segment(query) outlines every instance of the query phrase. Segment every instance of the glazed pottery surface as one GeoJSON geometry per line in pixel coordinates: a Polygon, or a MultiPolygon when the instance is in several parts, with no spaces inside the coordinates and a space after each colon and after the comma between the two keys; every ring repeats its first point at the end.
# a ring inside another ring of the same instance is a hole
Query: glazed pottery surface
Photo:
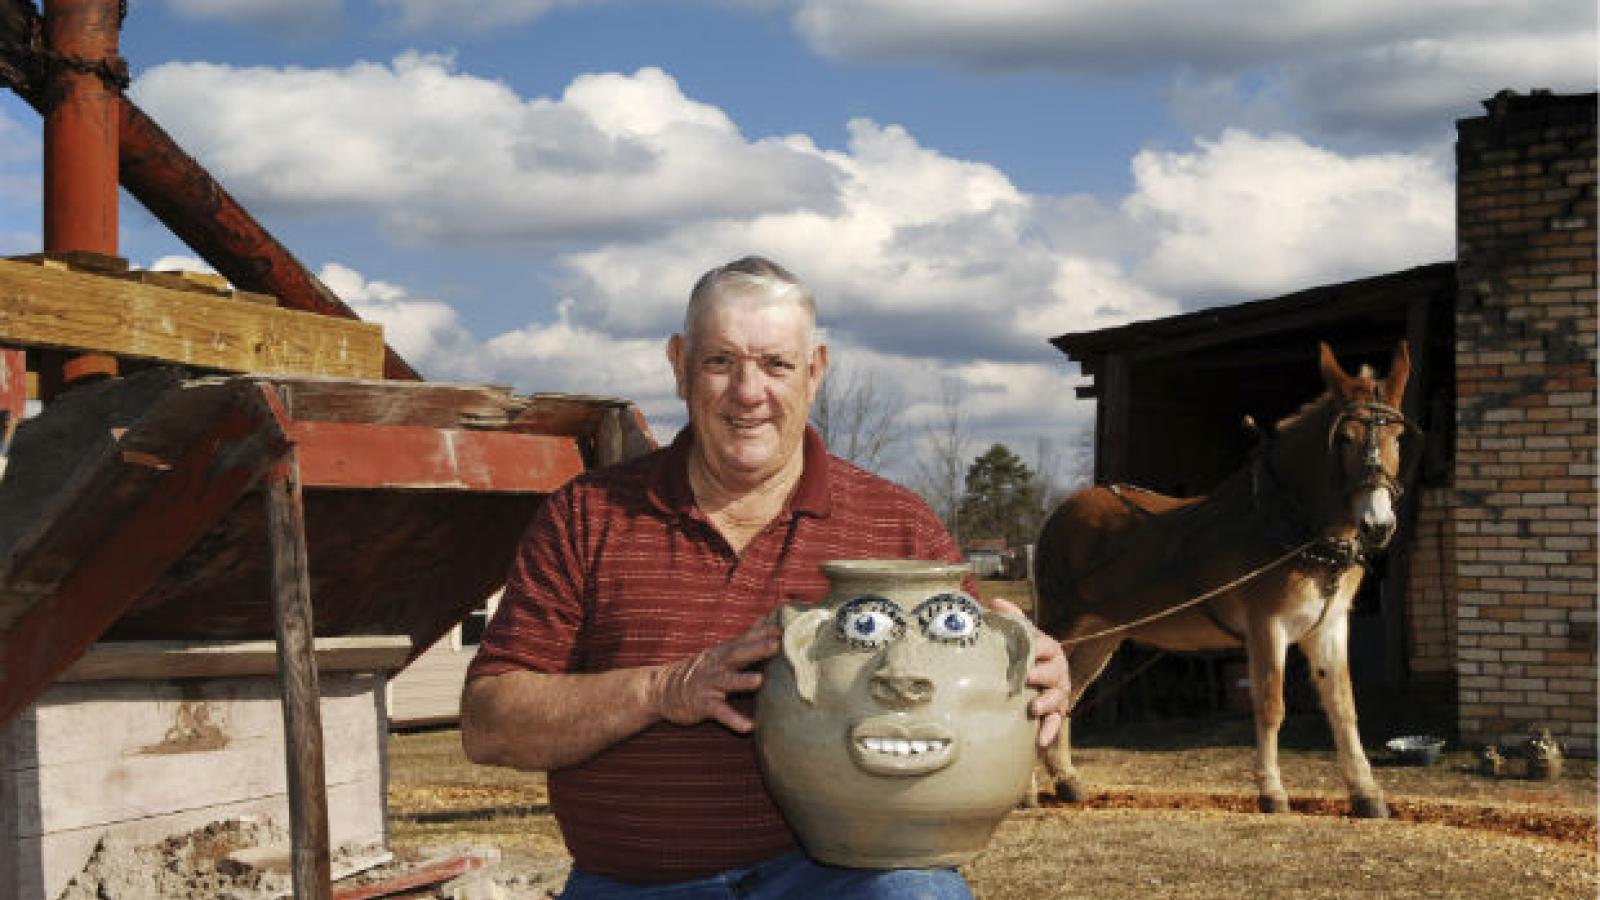
{"type": "Polygon", "coordinates": [[[785,605],[782,652],[768,663],[758,705],[756,739],[768,787],[808,852],[823,863],[866,868],[904,868],[959,865],[981,851],[1002,819],[1027,793],[1033,761],[1036,727],[1025,709],[1035,692],[1023,683],[1032,658],[1031,630],[1021,617],[986,610],[961,591],[966,565],[907,560],[857,560],[823,564],[832,590],[819,606],[785,605]]]}

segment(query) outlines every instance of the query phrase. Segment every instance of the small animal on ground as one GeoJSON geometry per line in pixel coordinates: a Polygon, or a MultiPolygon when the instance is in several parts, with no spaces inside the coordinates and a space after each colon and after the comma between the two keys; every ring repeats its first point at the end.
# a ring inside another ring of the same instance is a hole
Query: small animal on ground
{"type": "MultiPolygon", "coordinates": [[[[1411,366],[1408,345],[1400,341],[1383,380],[1366,367],[1351,375],[1324,342],[1318,349],[1323,392],[1262,435],[1248,461],[1207,496],[1179,499],[1128,485],[1097,485],[1071,495],[1049,516],[1039,536],[1035,564],[1039,625],[1067,649],[1075,705],[1125,640],[1173,652],[1245,648],[1255,731],[1255,776],[1259,808],[1267,813],[1287,811],[1290,803],[1279,772],[1278,733],[1286,712],[1283,694],[1287,648],[1297,644],[1305,656],[1330,728],[1354,813],[1364,817],[1386,817],[1388,809],[1360,741],[1348,665],[1349,613],[1369,556],[1385,548],[1395,534],[1400,496],[1421,445],[1421,431],[1400,412],[1411,366]]],[[[1081,801],[1087,790],[1071,759],[1069,719],[1056,742],[1041,755],[1061,800],[1081,801]]]]}

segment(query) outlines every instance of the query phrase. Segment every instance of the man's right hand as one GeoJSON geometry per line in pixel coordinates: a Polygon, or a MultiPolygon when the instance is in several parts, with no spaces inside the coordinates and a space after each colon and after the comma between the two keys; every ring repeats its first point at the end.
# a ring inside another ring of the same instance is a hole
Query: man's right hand
{"type": "Polygon", "coordinates": [[[661,718],[678,725],[691,725],[712,718],[738,733],[750,733],[755,723],[728,704],[728,694],[756,691],[761,686],[762,674],[746,668],[776,655],[780,646],[781,628],[770,615],[758,622],[742,635],[707,648],[692,656],[656,669],[651,687],[655,706],[661,718]]]}

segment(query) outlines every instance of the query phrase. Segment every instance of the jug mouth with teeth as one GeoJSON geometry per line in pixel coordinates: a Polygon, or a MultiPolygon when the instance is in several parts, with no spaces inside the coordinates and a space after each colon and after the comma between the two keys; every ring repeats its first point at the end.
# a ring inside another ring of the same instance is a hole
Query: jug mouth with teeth
{"type": "Polygon", "coordinates": [[[944,768],[954,760],[957,739],[950,730],[932,723],[913,723],[898,719],[873,718],[859,722],[848,731],[847,737],[851,758],[860,769],[871,774],[894,776],[922,775],[944,768]]]}

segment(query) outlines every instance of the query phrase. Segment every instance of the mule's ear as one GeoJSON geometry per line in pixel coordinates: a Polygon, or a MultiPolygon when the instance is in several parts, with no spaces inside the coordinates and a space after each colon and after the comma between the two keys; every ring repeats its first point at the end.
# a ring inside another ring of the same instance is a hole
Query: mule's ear
{"type": "Polygon", "coordinates": [[[1324,342],[1319,342],[1319,367],[1325,388],[1339,397],[1345,397],[1349,396],[1351,378],[1341,367],[1328,344],[1324,342]]]}
{"type": "Polygon", "coordinates": [[[1399,409],[1409,379],[1411,366],[1408,342],[1403,339],[1398,342],[1393,354],[1383,389],[1385,403],[1399,409]]]}
{"type": "Polygon", "coordinates": [[[814,701],[818,677],[817,662],[812,653],[817,637],[832,615],[827,609],[807,608],[787,603],[782,609],[780,620],[783,626],[782,641],[782,654],[792,668],[796,690],[800,698],[809,704],[814,701]]]}

